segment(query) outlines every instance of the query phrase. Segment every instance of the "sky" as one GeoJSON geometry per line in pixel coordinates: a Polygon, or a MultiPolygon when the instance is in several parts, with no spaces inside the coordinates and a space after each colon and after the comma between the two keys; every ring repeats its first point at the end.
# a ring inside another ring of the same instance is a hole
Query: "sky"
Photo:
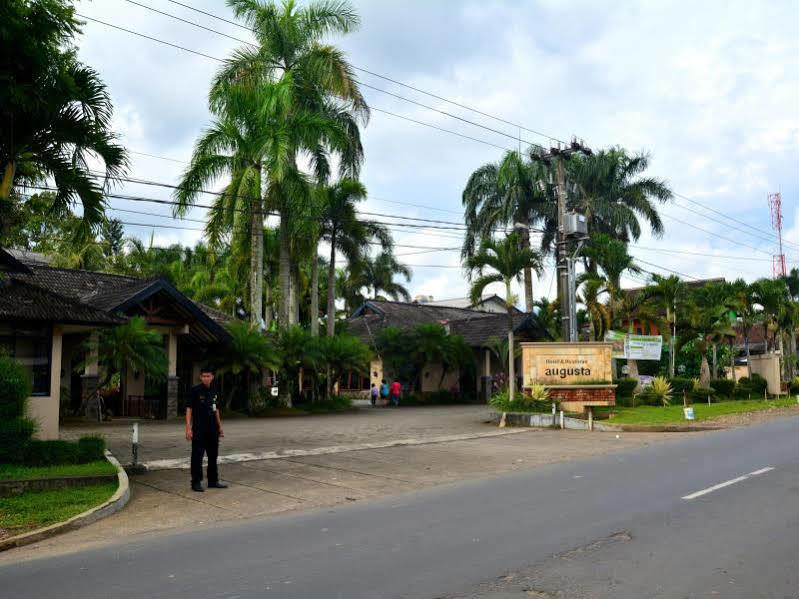
{"type": "MultiPolygon", "coordinates": [[[[647,232],[630,249],[644,271],[695,278],[717,277],[754,279],[771,275],[778,242],[771,225],[767,194],[781,192],[784,250],[788,267],[799,266],[799,185],[795,176],[799,145],[799,41],[794,32],[799,10],[792,1],[761,3],[729,1],[620,3],[541,0],[536,2],[379,0],[353,2],[362,20],[359,31],[332,39],[356,66],[504,119],[492,119],[357,70],[359,81],[496,130],[490,131],[366,87],[362,90],[374,112],[362,133],[365,153],[361,177],[370,195],[361,210],[385,215],[375,219],[394,222],[401,216],[463,223],[461,195],[470,173],[485,163],[499,160],[506,149],[553,143],[545,136],[566,140],[575,135],[594,149],[618,146],[650,155],[648,175],[663,179],[677,195],[661,209],[666,233],[658,239],[647,232]],[[454,132],[444,132],[378,111],[383,110],[454,132]]],[[[209,83],[220,63],[88,20],[78,41],[80,58],[98,70],[108,87],[115,106],[114,127],[131,153],[131,177],[176,184],[198,136],[211,119],[206,105],[209,83]]],[[[253,40],[248,31],[163,0],[79,0],[76,4],[79,14],[223,59],[242,43],[156,13],[140,5],[166,12],[244,41],[253,40]]],[[[463,234],[455,230],[392,227],[399,257],[412,267],[411,294],[445,299],[469,294],[458,250],[421,253],[419,247],[460,248],[463,234]]],[[[177,242],[192,244],[204,237],[201,230],[168,229],[165,225],[202,229],[202,222],[171,220],[168,206],[112,199],[110,215],[127,222],[126,233],[162,245],[177,242]]],[[[168,189],[127,183],[116,188],[117,193],[169,199],[168,189]]],[[[184,3],[232,21],[234,15],[222,0],[188,0],[184,3]]],[[[552,267],[534,282],[535,297],[555,295],[552,267]]],[[[627,286],[642,285],[650,274],[626,276],[627,286]]],[[[188,217],[202,220],[205,211],[196,208],[188,217]]]]}

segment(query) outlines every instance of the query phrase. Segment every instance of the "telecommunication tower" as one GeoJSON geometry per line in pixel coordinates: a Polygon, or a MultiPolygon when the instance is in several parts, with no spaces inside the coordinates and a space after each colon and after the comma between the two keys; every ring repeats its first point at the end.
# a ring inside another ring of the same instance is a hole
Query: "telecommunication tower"
{"type": "Polygon", "coordinates": [[[778,254],[772,256],[772,268],[774,277],[785,277],[787,273],[786,268],[785,258],[782,245],[782,222],[781,199],[781,192],[768,194],[768,201],[770,209],[772,226],[777,234],[778,242],[778,254]]]}

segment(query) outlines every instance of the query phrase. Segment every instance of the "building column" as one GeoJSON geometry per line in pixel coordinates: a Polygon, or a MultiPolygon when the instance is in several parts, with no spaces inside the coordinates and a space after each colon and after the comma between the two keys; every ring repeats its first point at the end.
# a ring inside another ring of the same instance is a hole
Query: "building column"
{"type": "Polygon", "coordinates": [[[96,422],[100,419],[98,414],[99,404],[96,394],[99,384],[98,343],[99,334],[95,331],[90,334],[89,349],[84,368],[84,372],[81,376],[81,400],[85,410],[84,415],[85,418],[96,422]]]}
{"type": "Polygon", "coordinates": [[[167,344],[168,348],[167,396],[167,410],[166,417],[169,419],[178,417],[178,384],[179,380],[176,374],[177,366],[177,336],[174,331],[169,331],[167,344]]]}
{"type": "Polygon", "coordinates": [[[492,391],[491,362],[491,350],[486,347],[484,357],[484,374],[482,378],[482,390],[486,403],[490,402],[492,391]]]}

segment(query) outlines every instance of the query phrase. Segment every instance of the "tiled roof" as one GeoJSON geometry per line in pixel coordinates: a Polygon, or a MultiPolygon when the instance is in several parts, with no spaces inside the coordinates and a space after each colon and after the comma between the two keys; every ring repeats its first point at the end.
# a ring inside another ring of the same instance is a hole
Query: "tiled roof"
{"type": "Polygon", "coordinates": [[[31,309],[28,302],[17,305],[5,296],[3,302],[4,312],[0,313],[0,318],[12,318],[77,322],[117,323],[123,321],[111,314],[117,311],[127,313],[130,308],[144,298],[158,294],[173,301],[176,310],[192,321],[199,339],[207,341],[211,339],[225,339],[230,337],[221,325],[233,318],[213,308],[191,300],[179,292],[164,279],[143,279],[129,276],[75,269],[59,268],[23,260],[29,272],[14,272],[8,276],[19,285],[14,287],[14,294],[21,302],[27,297],[49,298],[38,311],[31,309]]]}
{"type": "Polygon", "coordinates": [[[124,320],[106,312],[22,281],[9,278],[0,282],[0,319],[19,320],[52,321],[68,324],[86,324],[107,325],[123,323],[124,320]]]}
{"type": "MultiPolygon", "coordinates": [[[[451,333],[461,335],[471,346],[482,347],[493,337],[502,337],[508,334],[507,314],[500,314],[476,310],[423,304],[369,300],[348,321],[350,332],[369,344],[381,330],[388,327],[406,328],[425,323],[436,323],[448,325],[451,333]]],[[[534,340],[543,340],[549,337],[533,317],[521,312],[513,313],[514,330],[524,325],[534,340]]]]}

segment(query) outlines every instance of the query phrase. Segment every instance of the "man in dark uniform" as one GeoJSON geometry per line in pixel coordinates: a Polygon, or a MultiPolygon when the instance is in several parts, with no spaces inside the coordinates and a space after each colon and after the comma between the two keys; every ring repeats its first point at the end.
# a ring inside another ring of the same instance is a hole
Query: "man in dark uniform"
{"type": "Polygon", "coordinates": [[[207,453],[208,461],[207,472],[209,488],[226,488],[227,486],[219,481],[217,465],[219,438],[224,436],[222,424],[217,405],[218,394],[212,385],[214,377],[213,369],[204,366],[200,371],[201,384],[194,386],[191,390],[186,412],[186,439],[192,442],[191,463],[191,487],[193,491],[200,492],[204,491],[202,484],[203,474],[202,467],[203,455],[207,453]]]}

